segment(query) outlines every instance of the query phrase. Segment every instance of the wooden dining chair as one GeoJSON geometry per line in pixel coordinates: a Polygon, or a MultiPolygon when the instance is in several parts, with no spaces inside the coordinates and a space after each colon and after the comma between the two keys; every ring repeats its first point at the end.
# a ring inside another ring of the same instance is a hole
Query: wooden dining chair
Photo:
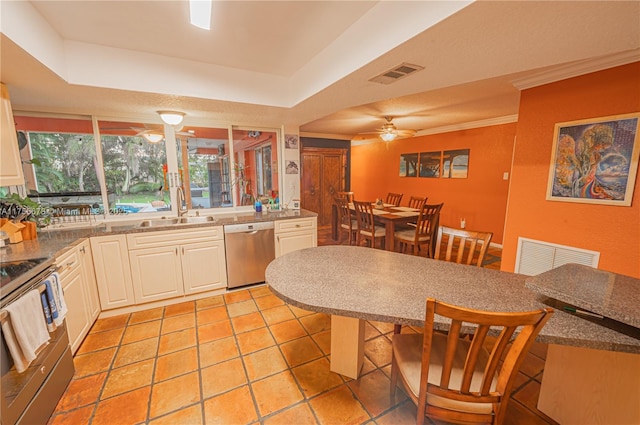
{"type": "Polygon", "coordinates": [[[459,307],[429,298],[426,303],[425,327],[423,333],[395,334],[392,339],[391,393],[393,397],[399,380],[417,408],[417,424],[423,425],[426,417],[440,421],[469,424],[475,423],[492,424],[503,424],[511,392],[520,367],[536,337],[554,312],[549,308],[526,312],[488,312],[459,307]],[[434,330],[434,318],[435,314],[452,320],[447,332],[434,330]],[[462,338],[461,333],[474,332],[472,340],[462,338]]]}
{"type": "Polygon", "coordinates": [[[347,199],[348,203],[353,203],[354,197],[354,192],[350,191],[341,191],[336,193],[336,196],[341,197],[343,197],[347,199]]]}
{"type": "Polygon", "coordinates": [[[340,235],[340,241],[342,241],[342,235],[347,232],[349,245],[353,245],[356,243],[358,230],[358,224],[356,219],[349,206],[349,201],[347,197],[342,197],[338,196],[333,199],[338,212],[338,220],[340,235]]]}
{"type": "Polygon", "coordinates": [[[426,204],[428,198],[426,197],[422,197],[410,196],[409,203],[408,201],[408,206],[409,208],[413,208],[419,210],[426,204]]]}
{"type": "Polygon", "coordinates": [[[356,245],[361,245],[362,240],[369,242],[371,247],[375,248],[376,242],[377,240],[381,241],[381,248],[384,249],[385,241],[385,235],[386,229],[382,226],[375,225],[373,210],[373,202],[369,201],[362,202],[354,200],[353,204],[355,209],[358,228],[356,245]]]}
{"type": "Polygon", "coordinates": [[[452,261],[461,264],[474,265],[481,267],[492,237],[492,232],[483,232],[463,229],[459,229],[443,226],[439,226],[437,233],[437,238],[435,246],[435,250],[433,258],[448,261],[452,261]],[[446,245],[443,258],[441,258],[441,252],[445,247],[442,245],[446,245]]]}
{"type": "Polygon", "coordinates": [[[398,230],[394,234],[394,243],[398,244],[398,252],[406,252],[407,248],[412,246],[412,253],[417,256],[423,246],[427,249],[425,250],[427,258],[433,258],[434,240],[436,237],[436,231],[438,227],[440,213],[443,203],[435,205],[425,205],[421,208],[416,227],[411,227],[407,229],[398,230]]]}
{"type": "Polygon", "coordinates": [[[389,192],[386,198],[386,203],[395,206],[400,206],[400,203],[403,196],[403,194],[393,193],[389,192]]]}

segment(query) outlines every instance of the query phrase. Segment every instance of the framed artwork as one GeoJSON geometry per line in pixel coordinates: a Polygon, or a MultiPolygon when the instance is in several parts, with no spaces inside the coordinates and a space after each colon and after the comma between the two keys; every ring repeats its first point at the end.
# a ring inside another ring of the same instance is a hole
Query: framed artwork
{"type": "Polygon", "coordinates": [[[418,153],[412,153],[408,154],[400,154],[400,166],[399,175],[402,177],[416,177],[418,173],[417,174],[418,162],[418,153]]]}
{"type": "Polygon", "coordinates": [[[442,178],[467,178],[468,174],[468,169],[470,149],[461,149],[459,150],[449,150],[443,152],[442,167],[442,178]]]}
{"type": "Polygon", "coordinates": [[[421,152],[419,155],[419,177],[438,178],[440,175],[442,155],[441,151],[436,152],[421,152]]]}
{"type": "Polygon", "coordinates": [[[285,137],[285,149],[298,149],[299,145],[299,142],[298,135],[292,134],[286,134],[285,137]]]}
{"type": "Polygon", "coordinates": [[[631,206],[640,150],[639,143],[637,139],[640,114],[629,114],[555,124],[554,136],[546,199],[556,201],[626,206],[631,206]]]}
{"type": "Polygon", "coordinates": [[[299,174],[299,168],[298,161],[292,160],[287,160],[285,171],[286,174],[299,174]]]}

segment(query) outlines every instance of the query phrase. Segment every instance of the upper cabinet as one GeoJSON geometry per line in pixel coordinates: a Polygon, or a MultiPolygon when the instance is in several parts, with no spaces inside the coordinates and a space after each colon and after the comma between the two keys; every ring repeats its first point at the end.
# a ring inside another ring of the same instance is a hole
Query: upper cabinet
{"type": "Polygon", "coordinates": [[[18,144],[17,135],[8,90],[4,84],[0,82],[1,88],[1,104],[0,143],[2,154],[0,157],[0,186],[24,185],[24,178],[18,144]]]}

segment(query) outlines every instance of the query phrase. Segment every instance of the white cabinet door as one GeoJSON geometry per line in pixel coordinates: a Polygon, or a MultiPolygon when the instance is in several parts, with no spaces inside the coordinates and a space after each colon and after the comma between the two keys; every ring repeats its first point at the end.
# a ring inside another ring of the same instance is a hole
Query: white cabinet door
{"type": "Polygon", "coordinates": [[[184,290],[182,280],[182,271],[179,247],[158,247],[133,250],[129,252],[130,263],[134,294],[136,303],[142,303],[180,296],[184,294],[184,290]]]}
{"type": "Polygon", "coordinates": [[[317,246],[317,233],[309,231],[303,231],[299,232],[290,232],[276,235],[276,258],[290,252],[306,248],[317,246]]]}
{"type": "Polygon", "coordinates": [[[100,303],[102,310],[106,310],[133,305],[135,303],[130,269],[126,235],[113,235],[94,237],[90,239],[96,278],[98,288],[100,303]]]}
{"type": "Polygon", "coordinates": [[[1,88],[0,111],[0,145],[1,149],[0,162],[0,186],[24,185],[24,179],[16,132],[8,90],[4,84],[0,83],[1,88]]]}
{"type": "Polygon", "coordinates": [[[182,262],[182,270],[185,294],[191,294],[226,287],[227,283],[226,262],[224,240],[190,244],[181,246],[182,262]]]}
{"type": "Polygon", "coordinates": [[[85,288],[86,301],[89,318],[92,326],[100,312],[100,303],[95,274],[95,270],[92,257],[91,246],[89,240],[85,240],[78,247],[80,261],[82,265],[83,277],[85,288]]]}
{"type": "Polygon", "coordinates": [[[68,311],[65,319],[66,323],[71,350],[73,353],[77,350],[90,328],[93,322],[89,320],[88,311],[85,305],[85,295],[82,271],[78,266],[66,274],[61,275],[61,281],[63,289],[65,302],[67,306],[68,311]]]}

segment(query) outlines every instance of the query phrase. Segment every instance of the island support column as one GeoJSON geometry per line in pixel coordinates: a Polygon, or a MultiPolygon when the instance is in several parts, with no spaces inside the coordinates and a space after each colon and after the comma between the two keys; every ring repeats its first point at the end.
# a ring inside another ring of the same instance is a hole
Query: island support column
{"type": "Polygon", "coordinates": [[[330,370],[353,379],[358,379],[361,370],[364,362],[365,320],[335,315],[331,315],[331,357],[330,370]]]}

